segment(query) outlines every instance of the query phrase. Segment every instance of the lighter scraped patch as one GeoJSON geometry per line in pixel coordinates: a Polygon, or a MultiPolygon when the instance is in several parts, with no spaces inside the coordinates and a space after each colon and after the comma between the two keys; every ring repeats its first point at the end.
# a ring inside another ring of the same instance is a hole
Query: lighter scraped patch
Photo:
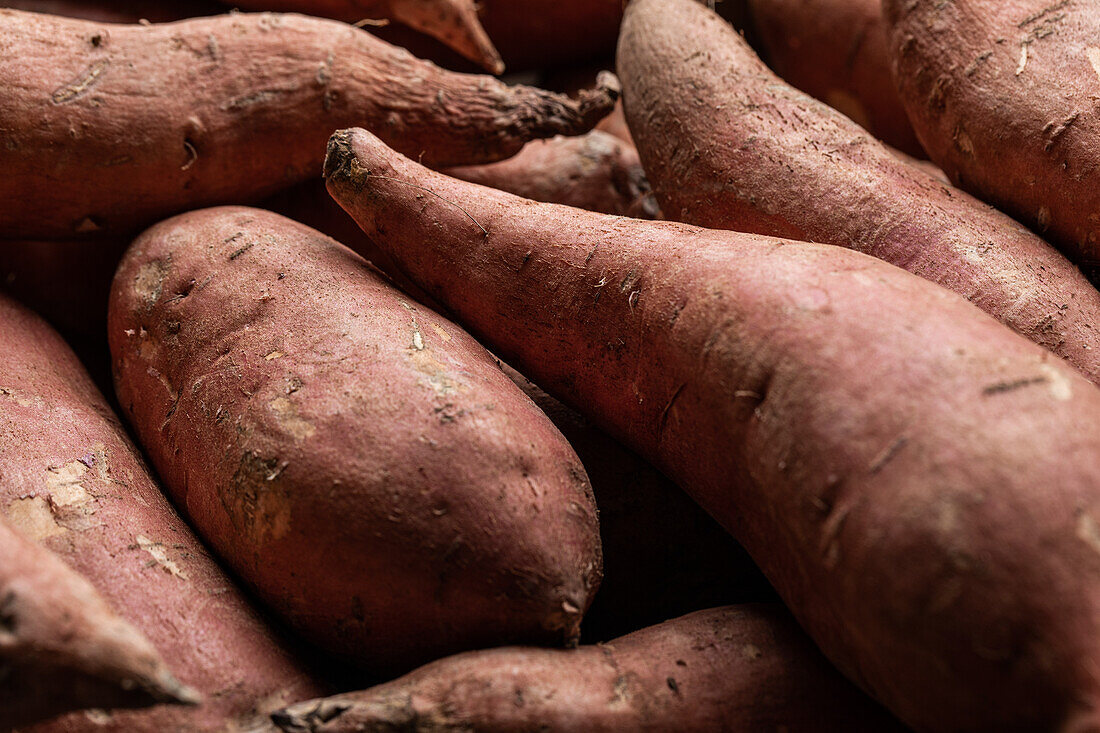
{"type": "Polygon", "coordinates": [[[1047,377],[1048,388],[1052,397],[1056,400],[1061,401],[1067,401],[1071,399],[1073,394],[1072,387],[1069,379],[1058,369],[1048,364],[1044,364],[1040,368],[1047,377]]]}
{"type": "Polygon", "coordinates": [[[68,530],[57,523],[47,501],[43,498],[38,496],[16,499],[10,503],[5,513],[8,520],[21,534],[36,542],[60,535],[65,534],[68,530]]]}
{"type": "Polygon", "coordinates": [[[291,436],[298,440],[304,440],[313,436],[316,432],[315,425],[299,415],[295,404],[288,398],[284,396],[277,396],[268,403],[279,423],[291,436]]]}
{"type": "Polygon", "coordinates": [[[1100,48],[1096,47],[1086,47],[1086,53],[1087,57],[1095,73],[1100,77],[1100,48]]]}
{"type": "Polygon", "coordinates": [[[1078,517],[1076,531],[1077,537],[1083,541],[1093,549],[1098,554],[1100,554],[1100,527],[1089,513],[1082,511],[1078,517]]]}
{"type": "Polygon", "coordinates": [[[177,564],[169,558],[167,548],[161,543],[153,541],[143,535],[139,535],[135,538],[139,547],[150,554],[158,566],[159,566],[172,575],[180,578],[184,580],[188,580],[187,574],[179,568],[177,564]]]}

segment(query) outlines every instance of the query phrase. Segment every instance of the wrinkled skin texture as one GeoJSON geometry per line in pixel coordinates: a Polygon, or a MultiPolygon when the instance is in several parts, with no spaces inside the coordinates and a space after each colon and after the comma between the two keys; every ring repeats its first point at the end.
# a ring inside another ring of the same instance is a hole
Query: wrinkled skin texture
{"type": "Polygon", "coordinates": [[[35,733],[205,731],[235,730],[292,701],[315,696],[322,690],[287,652],[167,502],[123,430],[67,346],[43,321],[6,298],[0,298],[0,489],[0,515],[20,533],[58,554],[66,564],[93,584],[101,596],[154,645],[182,683],[198,691],[204,701],[197,707],[161,706],[141,711],[77,712],[25,729],[35,733]]]}
{"type": "Polygon", "coordinates": [[[617,63],[623,81],[625,110],[644,165],[665,216],[692,224],[845,246],[890,262],[960,294],[1019,333],[1066,359],[1094,382],[1100,382],[1100,292],[1056,249],[1004,214],[902,162],[852,121],[786,84],[769,71],[730,26],[694,0],[635,0],[626,12],[617,63]],[[691,35],[693,52],[684,53],[684,37],[691,35]]]}
{"type": "Polygon", "coordinates": [[[659,218],[660,212],[651,192],[635,148],[610,134],[596,130],[580,137],[561,137],[529,143],[519,154],[507,160],[482,166],[457,167],[445,170],[448,175],[495,188],[538,201],[563,204],[598,212],[647,219],[659,218]]]}
{"type": "Polygon", "coordinates": [[[195,693],[180,685],[149,641],[138,630],[120,618],[86,580],[77,575],[52,553],[24,538],[0,518],[0,679],[0,728],[7,729],[84,708],[144,707],[164,702],[196,702],[195,693]]]}
{"type": "Polygon", "coordinates": [[[0,88],[6,103],[0,109],[0,232],[11,239],[69,239],[83,235],[125,233],[180,210],[215,203],[253,201],[319,173],[325,140],[337,127],[364,123],[408,153],[438,166],[491,162],[516,154],[529,139],[586,132],[611,109],[617,96],[613,81],[574,100],[527,87],[509,87],[491,77],[448,73],[345,23],[296,15],[236,14],[157,25],[113,25],[0,9],[0,88]]]}
{"type": "Polygon", "coordinates": [[[932,0],[883,0],[896,82],[920,140],[932,159],[962,188],[993,204],[1045,235],[1096,279],[1100,264],[1100,121],[1094,100],[1100,92],[1100,5],[1080,0],[955,0],[949,4],[932,0]]]}
{"type": "Polygon", "coordinates": [[[577,641],[580,620],[600,582],[601,558],[595,507],[587,477],[576,455],[546,417],[499,369],[491,356],[462,330],[388,286],[360,257],[314,230],[264,210],[226,207],[183,214],[151,228],[134,242],[116,276],[108,314],[118,399],[175,500],[218,552],[287,622],[310,641],[379,675],[401,672],[444,654],[503,643],[563,644],[577,641]]]}
{"type": "Polygon", "coordinates": [[[841,248],[602,215],[529,201],[433,173],[393,152],[364,130],[334,134],[326,164],[329,191],[403,268],[506,360],[653,461],[740,540],[815,641],[837,666],[917,730],[1052,730],[1073,715],[1095,716],[1100,678],[1100,390],[1063,362],[1013,333],[956,295],[878,260],[841,248]],[[421,199],[410,183],[436,194],[421,199]]]}
{"type": "Polygon", "coordinates": [[[516,733],[539,730],[582,733],[752,731],[901,733],[902,727],[841,677],[818,652],[780,605],[745,605],[704,610],[653,626],[604,644],[569,651],[526,648],[507,648],[473,652],[437,661],[395,681],[367,690],[299,704],[272,716],[276,729],[287,733],[346,733],[373,731],[516,733]]]}
{"type": "Polygon", "coordinates": [[[501,74],[504,69],[503,62],[478,19],[477,9],[474,0],[244,0],[236,0],[232,5],[253,10],[269,10],[300,12],[308,15],[328,17],[354,23],[364,20],[394,20],[437,39],[458,53],[494,74],[501,74]]]}
{"type": "Polygon", "coordinates": [[[840,111],[880,139],[911,155],[925,157],[894,86],[892,77],[880,0],[746,0],[756,41],[754,46],[773,71],[789,83],[840,111]]]}

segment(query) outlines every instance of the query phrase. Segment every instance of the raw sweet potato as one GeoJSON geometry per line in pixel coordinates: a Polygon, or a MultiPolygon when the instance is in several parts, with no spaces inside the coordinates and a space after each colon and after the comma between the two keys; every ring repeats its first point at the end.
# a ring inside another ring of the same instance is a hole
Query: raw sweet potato
{"type": "Polygon", "coordinates": [[[586,643],[605,641],[698,609],[728,604],[775,599],[775,594],[752,561],[732,537],[678,487],[646,461],[578,413],[557,400],[505,364],[501,365],[505,372],[555,424],[577,452],[592,483],[599,514],[605,576],[582,625],[582,640],[586,643]]]}
{"type": "Polygon", "coordinates": [[[351,733],[355,731],[476,731],[483,733],[546,731],[587,733],[720,731],[857,732],[902,731],[901,725],[842,678],[817,651],[780,605],[747,605],[704,610],[632,633],[609,643],[572,650],[509,648],[472,652],[437,661],[395,681],[368,690],[298,704],[271,716],[277,728],[285,733],[351,733]]]}
{"type": "Polygon", "coordinates": [[[1100,383],[1100,294],[1059,251],[1004,214],[902,162],[852,121],[786,84],[765,67],[734,29],[694,0],[635,0],[628,8],[619,47],[618,66],[623,81],[625,110],[644,165],[666,217],[693,224],[845,246],[890,262],[960,294],[1019,333],[1065,358],[1092,380],[1100,383]]]}
{"type": "Polygon", "coordinates": [[[1100,390],[1051,353],[1014,334],[959,296],[874,258],[842,248],[596,214],[527,200],[445,177],[400,156],[364,130],[336,132],[325,164],[329,190],[404,270],[506,359],[544,388],[601,423],[668,474],[740,540],[816,642],[838,667],[914,727],[925,730],[1046,730],[1078,714],[1096,722],[1100,680],[1100,390]]]}
{"type": "Polygon", "coordinates": [[[4,8],[71,17],[110,23],[136,23],[143,19],[154,23],[174,21],[192,17],[221,14],[226,11],[225,6],[213,0],[174,0],[167,2],[160,0],[4,0],[2,4],[4,8]]]}
{"type": "Polygon", "coordinates": [[[772,70],[789,83],[840,111],[879,138],[911,155],[925,157],[893,83],[880,0],[746,0],[757,48],[772,70]]]}
{"type": "Polygon", "coordinates": [[[475,0],[234,0],[231,4],[244,9],[300,12],[309,15],[333,18],[351,23],[367,20],[394,20],[437,39],[458,53],[494,74],[504,72],[504,65],[499,54],[481,25],[475,0]]]}
{"type": "Polygon", "coordinates": [[[0,712],[0,729],[7,729],[82,708],[144,707],[166,702],[197,703],[197,695],[175,679],[150,642],[138,630],[120,618],[86,580],[68,568],[60,559],[15,532],[4,520],[0,519],[0,712]]]}
{"type": "Polygon", "coordinates": [[[11,239],[68,239],[87,232],[124,233],[174,211],[214,203],[253,200],[319,173],[325,140],[336,127],[364,123],[406,152],[440,166],[489,162],[513,155],[530,139],[585,132],[611,109],[618,93],[613,80],[576,100],[526,87],[510,87],[492,78],[448,73],[345,23],[296,15],[234,14],[161,25],[111,25],[0,9],[0,97],[0,169],[0,233],[11,239]]]}
{"type": "Polygon", "coordinates": [[[137,239],[120,266],[110,297],[109,330],[119,401],[173,497],[224,559],[285,619],[312,642],[379,674],[403,671],[444,654],[505,643],[570,643],[577,639],[580,620],[599,584],[601,561],[596,514],[588,479],[574,452],[546,417],[498,368],[494,359],[459,327],[394,291],[356,254],[310,228],[261,209],[225,207],[184,214],[157,225],[137,239]]]}
{"type": "Polygon", "coordinates": [[[1100,4],[1069,0],[884,0],[890,50],[899,91],[918,135],[928,153],[956,184],[998,207],[1045,235],[1086,270],[1100,270],[1100,119],[1095,104],[1100,82],[1100,4]]]}
{"type": "Polygon", "coordinates": [[[448,175],[495,188],[538,201],[563,204],[598,212],[649,219],[659,218],[660,212],[651,192],[635,147],[609,134],[596,130],[578,137],[561,137],[529,143],[519,154],[507,160],[487,165],[450,168],[445,171],[448,175]]]}
{"type": "Polygon", "coordinates": [[[113,607],[151,641],[183,683],[199,691],[204,703],[192,708],[162,706],[142,711],[73,713],[33,728],[36,733],[85,731],[139,733],[182,730],[219,731],[246,724],[281,705],[318,694],[319,689],[261,620],[168,504],[123,430],[69,349],[43,321],[5,297],[0,297],[0,514],[23,535],[51,549],[92,584],[113,607]]]}

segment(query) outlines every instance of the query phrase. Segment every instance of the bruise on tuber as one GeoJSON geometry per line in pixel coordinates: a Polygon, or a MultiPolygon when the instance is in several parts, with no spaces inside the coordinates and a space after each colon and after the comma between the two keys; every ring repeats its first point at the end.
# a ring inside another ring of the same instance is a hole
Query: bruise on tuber
{"type": "Polygon", "coordinates": [[[917,133],[928,154],[958,186],[1002,209],[1052,241],[1087,272],[1100,276],[1100,121],[1095,100],[1100,90],[1100,5],[1079,0],[883,0],[895,80],[917,133]]]}
{"type": "Polygon", "coordinates": [[[508,86],[490,77],[449,73],[361,30],[335,21],[294,15],[233,14],[160,25],[113,25],[0,9],[0,95],[6,100],[0,111],[0,230],[10,239],[69,239],[92,234],[126,233],[179,210],[217,203],[255,200],[319,173],[325,141],[334,129],[351,124],[366,125],[409,155],[439,166],[493,162],[517,153],[531,139],[586,132],[611,110],[617,97],[617,82],[610,75],[575,99],[523,86],[508,86]]]}
{"type": "Polygon", "coordinates": [[[515,733],[540,730],[577,733],[747,731],[900,733],[904,728],[842,677],[824,659],[781,606],[764,604],[726,607],[700,611],[641,630],[603,644],[571,650],[552,650],[515,647],[472,652],[436,661],[397,680],[366,690],[297,704],[272,715],[273,729],[287,733],[352,733],[356,731],[475,731],[482,733],[515,733]]]}
{"type": "Polygon", "coordinates": [[[150,642],[135,628],[119,617],[94,588],[53,554],[20,535],[0,517],[0,727],[4,730],[83,708],[145,707],[162,703],[198,703],[198,695],[177,681],[150,642]]]}
{"type": "Polygon", "coordinates": [[[503,61],[478,19],[478,10],[475,0],[235,0],[231,4],[241,8],[255,10],[299,12],[309,15],[327,17],[349,22],[394,20],[437,39],[456,52],[494,74],[501,74],[504,70],[503,61]]]}
{"type": "Polygon", "coordinates": [[[624,88],[625,110],[644,166],[666,217],[710,228],[729,229],[844,246],[877,257],[957,292],[1017,332],[1066,359],[1094,382],[1100,382],[1100,294],[1074,265],[1049,244],[1006,215],[902,161],[852,121],[784,83],[763,65],[736,31],[704,6],[691,0],[635,0],[626,12],[617,61],[624,88]],[[692,51],[685,52],[684,38],[690,35],[692,51]]]}
{"type": "Polygon", "coordinates": [[[582,463],[546,416],[504,375],[488,352],[458,327],[390,287],[360,256],[318,232],[268,211],[224,206],[175,216],[140,235],[124,258],[112,288],[108,325],[119,402],[175,501],[219,554],[288,624],[312,643],[377,675],[401,672],[444,654],[505,643],[575,644],[581,619],[600,581],[601,557],[595,505],[582,463]]]}
{"type": "Polygon", "coordinates": [[[527,200],[434,173],[392,151],[364,130],[336,132],[325,163],[328,190],[409,275],[509,363],[650,459],[739,539],[821,649],[845,674],[919,730],[1053,730],[1070,721],[1097,724],[1100,689],[1100,390],[1051,353],[1011,332],[958,295],[869,256],[838,247],[596,214],[527,200]]]}
{"type": "Polygon", "coordinates": [[[67,345],[39,318],[4,296],[0,300],[0,517],[27,538],[53,551],[71,568],[89,581],[107,602],[154,645],[182,683],[202,695],[202,703],[193,707],[159,706],[150,709],[74,712],[22,730],[38,733],[161,733],[165,731],[217,731],[246,728],[271,711],[296,700],[324,694],[266,625],[173,510],[149,474],[143,460],[67,345]]]}

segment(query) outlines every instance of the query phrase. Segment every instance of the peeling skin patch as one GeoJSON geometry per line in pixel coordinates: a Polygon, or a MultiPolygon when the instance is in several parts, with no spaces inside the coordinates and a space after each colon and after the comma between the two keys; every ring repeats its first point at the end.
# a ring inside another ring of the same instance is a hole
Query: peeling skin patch
{"type": "Polygon", "coordinates": [[[8,520],[21,534],[36,542],[60,535],[65,534],[68,530],[57,523],[47,501],[42,497],[35,496],[15,500],[10,503],[5,513],[8,520]]]}
{"type": "Polygon", "coordinates": [[[438,325],[432,324],[431,327],[436,334],[441,338],[444,343],[449,342],[452,338],[448,332],[444,329],[438,325]]]}
{"type": "Polygon", "coordinates": [[[1058,369],[1046,364],[1040,367],[1047,377],[1048,388],[1052,397],[1058,401],[1067,401],[1071,399],[1073,393],[1070,381],[1058,369]]]}
{"type": "Polygon", "coordinates": [[[299,415],[296,406],[288,397],[279,395],[268,403],[279,423],[291,436],[298,440],[304,440],[313,436],[316,432],[315,426],[310,422],[299,415]]]}
{"type": "Polygon", "coordinates": [[[742,656],[747,660],[754,660],[760,658],[762,654],[761,650],[755,645],[750,643],[744,645],[741,650],[742,656]]]}
{"type": "Polygon", "coordinates": [[[287,489],[279,479],[287,465],[276,458],[265,459],[250,451],[242,456],[240,464],[231,482],[218,486],[220,501],[235,529],[244,535],[254,546],[259,547],[269,541],[278,540],[289,532],[291,520],[291,500],[287,489]]]}
{"type": "Polygon", "coordinates": [[[133,288],[134,292],[147,308],[151,308],[159,299],[162,291],[164,281],[167,276],[168,264],[160,260],[155,260],[144,264],[140,267],[134,279],[133,288]]]}
{"type": "Polygon", "coordinates": [[[138,535],[135,539],[138,547],[142,550],[148,552],[154,560],[156,564],[172,575],[180,578],[184,580],[188,580],[187,574],[179,568],[177,564],[169,557],[166,546],[159,542],[155,542],[143,535],[138,535]]]}
{"type": "Polygon", "coordinates": [[[98,82],[109,66],[110,62],[108,59],[101,59],[93,64],[76,79],[54,91],[51,96],[52,103],[59,105],[69,103],[84,94],[98,82]]]}
{"type": "Polygon", "coordinates": [[[1087,57],[1095,73],[1100,77],[1100,48],[1096,47],[1086,47],[1086,53],[1087,57]]]}

